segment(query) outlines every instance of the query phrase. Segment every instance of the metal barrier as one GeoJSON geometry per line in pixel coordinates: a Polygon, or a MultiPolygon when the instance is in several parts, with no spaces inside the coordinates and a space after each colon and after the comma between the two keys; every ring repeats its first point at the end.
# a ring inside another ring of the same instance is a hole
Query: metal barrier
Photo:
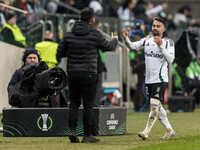
{"type": "Polygon", "coordinates": [[[43,20],[40,20],[36,22],[27,27],[27,29],[26,36],[27,36],[32,33],[39,29],[40,28],[42,28],[43,32],[41,33],[44,33],[44,25],[45,27],[44,22],[43,20]]]}
{"type": "Polygon", "coordinates": [[[46,30],[50,30],[53,34],[54,32],[54,26],[51,20],[45,20],[47,21],[40,20],[26,27],[26,40],[28,45],[32,47],[34,47],[34,46],[36,43],[42,41],[43,39],[44,41],[43,36],[46,30]]]}

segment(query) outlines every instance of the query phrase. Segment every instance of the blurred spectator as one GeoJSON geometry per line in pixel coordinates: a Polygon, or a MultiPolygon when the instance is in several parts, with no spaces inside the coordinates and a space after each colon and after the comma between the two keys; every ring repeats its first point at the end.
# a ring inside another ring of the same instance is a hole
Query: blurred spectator
{"type": "Polygon", "coordinates": [[[200,57],[198,57],[197,60],[193,61],[191,61],[189,65],[186,69],[186,75],[189,79],[189,88],[187,89],[190,89],[190,93],[192,90],[196,90],[194,91],[196,92],[192,93],[195,97],[197,105],[198,104],[200,103],[200,57]]]}
{"type": "Polygon", "coordinates": [[[60,59],[57,55],[57,50],[58,44],[53,42],[53,33],[49,32],[51,31],[46,31],[43,36],[44,36],[44,41],[40,42],[35,45],[35,49],[39,51],[38,52],[42,60],[43,61],[47,64],[49,68],[55,67],[60,61],[60,59]]]}
{"type": "Polygon", "coordinates": [[[4,2],[4,4],[9,5],[10,5],[13,0],[0,0],[4,2]]]}
{"type": "Polygon", "coordinates": [[[132,21],[136,18],[135,17],[133,13],[132,10],[135,6],[136,2],[136,0],[126,0],[123,4],[123,5],[119,7],[118,11],[117,11],[119,19],[123,21],[132,21]]]}
{"type": "Polygon", "coordinates": [[[154,6],[151,2],[148,2],[146,8],[146,14],[148,17],[148,18],[152,20],[153,19],[158,16],[159,16],[159,14],[164,17],[162,17],[162,18],[166,17],[162,15],[165,15],[164,10],[167,9],[168,5],[167,3],[163,3],[162,5],[159,5],[155,7],[154,6]]]}
{"type": "MultiPolygon", "coordinates": [[[[57,12],[55,13],[66,14],[73,14],[75,13],[71,10],[67,9],[67,8],[60,5],[58,5],[57,12]]],[[[65,3],[72,7],[76,8],[76,1],[74,0],[66,0],[65,3]]]]}
{"type": "MultiPolygon", "coordinates": [[[[11,6],[13,2],[13,0],[1,0],[5,3],[4,4],[11,6]]],[[[13,13],[15,12],[11,9],[5,8],[5,13],[13,13]]]]}
{"type": "Polygon", "coordinates": [[[92,0],[91,2],[90,0],[89,7],[92,8],[93,8],[96,16],[102,16],[104,12],[102,5],[102,0],[92,0]]]}
{"type": "Polygon", "coordinates": [[[184,71],[183,70],[176,62],[174,62],[172,68],[172,95],[185,95],[186,92],[187,94],[187,78],[184,71]]]}
{"type": "Polygon", "coordinates": [[[27,0],[26,7],[29,14],[27,16],[27,23],[29,24],[33,23],[35,19],[35,15],[32,13],[35,13],[35,4],[34,0],[27,0]]]}
{"type": "Polygon", "coordinates": [[[56,0],[49,0],[46,5],[46,9],[48,13],[55,14],[57,12],[58,6],[56,2],[54,1],[56,0]]]}
{"type": "Polygon", "coordinates": [[[148,18],[146,14],[146,10],[147,2],[144,0],[139,0],[136,5],[134,9],[133,9],[135,16],[136,19],[142,19],[143,20],[145,24],[149,24],[148,18]]]}
{"type": "Polygon", "coordinates": [[[22,33],[20,29],[16,24],[16,16],[13,14],[7,14],[6,17],[6,21],[7,21],[1,29],[2,30],[0,30],[3,37],[3,40],[8,43],[21,47],[25,47],[26,45],[26,39],[22,33]]]}
{"type": "Polygon", "coordinates": [[[26,6],[26,2],[28,1],[25,0],[16,0],[13,2],[13,6],[23,10],[27,10],[26,6]]]}
{"type": "MultiPolygon", "coordinates": [[[[26,4],[26,0],[16,0],[13,2],[13,6],[17,8],[21,9],[25,11],[27,11],[26,4]]],[[[18,12],[16,12],[17,22],[17,23],[20,27],[22,24],[22,27],[25,23],[26,25],[26,15],[22,13],[18,12]]]]}
{"type": "Polygon", "coordinates": [[[20,12],[16,12],[17,18],[17,24],[20,26],[25,26],[26,24],[30,24],[34,22],[35,20],[35,14],[33,14],[42,10],[42,8],[40,2],[40,0],[16,0],[13,2],[13,6],[17,8],[21,9],[28,12],[30,14],[26,15],[20,12]]]}
{"type": "MultiPolygon", "coordinates": [[[[5,7],[1,6],[0,7],[0,27],[1,27],[6,23],[5,16],[5,7]]],[[[0,1],[1,4],[4,4],[4,2],[2,1],[0,1]]]]}
{"type": "Polygon", "coordinates": [[[84,8],[89,6],[89,4],[90,0],[76,0],[76,8],[80,10],[82,10],[84,8]]]}
{"type": "MultiPolygon", "coordinates": [[[[42,9],[45,9],[48,0],[36,0],[36,1],[39,1],[41,4],[42,9]]],[[[38,3],[36,2],[36,3],[38,3]]],[[[37,5],[37,4],[36,5],[37,5]]]]}
{"type": "Polygon", "coordinates": [[[43,11],[44,9],[44,7],[42,5],[40,0],[34,0],[35,5],[34,6],[35,13],[38,13],[43,11]]]}
{"type": "Polygon", "coordinates": [[[134,25],[133,29],[132,29],[130,37],[131,37],[132,41],[137,41],[139,39],[144,38],[147,34],[148,36],[148,31],[146,31],[146,25],[145,25],[143,20],[141,19],[136,19],[133,21],[134,25]]]}
{"type": "Polygon", "coordinates": [[[27,9],[29,13],[34,13],[35,12],[34,7],[35,9],[35,5],[34,0],[27,0],[26,6],[26,10],[27,9]]]}
{"type": "Polygon", "coordinates": [[[109,16],[112,17],[116,17],[117,19],[118,16],[117,11],[119,8],[121,4],[121,1],[119,0],[109,0],[109,16]]]}
{"type": "Polygon", "coordinates": [[[176,26],[173,21],[173,15],[172,14],[168,14],[167,18],[168,22],[168,24],[167,29],[170,30],[172,29],[173,30],[177,29],[176,28],[176,26]]]}
{"type": "Polygon", "coordinates": [[[183,7],[179,9],[177,13],[174,15],[174,19],[173,20],[174,24],[178,27],[187,27],[189,25],[191,17],[191,8],[188,6],[183,6],[183,7]]]}
{"type": "Polygon", "coordinates": [[[195,61],[191,61],[189,65],[186,69],[186,74],[188,78],[193,79],[200,80],[200,58],[199,58],[195,61]]]}

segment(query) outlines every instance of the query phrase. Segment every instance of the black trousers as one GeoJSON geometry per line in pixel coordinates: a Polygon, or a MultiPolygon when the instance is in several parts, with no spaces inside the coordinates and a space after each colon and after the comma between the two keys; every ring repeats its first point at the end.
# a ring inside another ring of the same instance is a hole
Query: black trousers
{"type": "Polygon", "coordinates": [[[78,115],[78,111],[81,104],[81,99],[83,102],[83,121],[84,131],[84,135],[90,136],[91,134],[92,117],[93,103],[95,97],[97,80],[97,74],[93,73],[68,73],[68,77],[69,93],[69,98],[70,102],[69,109],[69,118],[68,122],[70,130],[76,131],[77,121],[78,115]]]}
{"type": "Polygon", "coordinates": [[[93,104],[93,106],[98,107],[100,106],[100,101],[102,96],[103,90],[102,86],[103,78],[103,74],[102,73],[98,73],[98,75],[97,73],[98,79],[96,87],[96,93],[95,98],[93,104]]]}

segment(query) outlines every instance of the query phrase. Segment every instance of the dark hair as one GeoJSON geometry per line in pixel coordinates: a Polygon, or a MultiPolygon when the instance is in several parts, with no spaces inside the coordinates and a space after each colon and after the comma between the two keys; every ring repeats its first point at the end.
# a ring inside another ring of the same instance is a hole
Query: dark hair
{"type": "Polygon", "coordinates": [[[154,20],[161,22],[165,27],[166,25],[165,21],[161,18],[160,17],[157,17],[153,20],[156,21],[154,20]]]}
{"type": "Polygon", "coordinates": [[[124,3],[122,5],[124,11],[128,6],[130,3],[134,3],[135,2],[136,4],[136,0],[135,1],[133,0],[128,0],[124,1],[124,3]]]}
{"type": "Polygon", "coordinates": [[[183,14],[184,13],[184,9],[185,10],[191,11],[191,8],[188,6],[186,5],[182,7],[178,10],[178,12],[183,14]]]}
{"type": "Polygon", "coordinates": [[[7,13],[5,16],[6,21],[8,21],[14,17],[16,17],[15,14],[11,13],[7,13]]]}
{"type": "Polygon", "coordinates": [[[88,7],[84,8],[81,12],[80,16],[80,20],[83,21],[90,22],[91,20],[94,16],[94,10],[91,8],[88,7]]]}

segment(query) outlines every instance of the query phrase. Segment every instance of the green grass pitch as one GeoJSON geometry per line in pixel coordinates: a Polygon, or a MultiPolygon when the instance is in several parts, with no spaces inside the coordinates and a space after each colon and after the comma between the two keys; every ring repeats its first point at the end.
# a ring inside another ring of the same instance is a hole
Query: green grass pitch
{"type": "MultiPolygon", "coordinates": [[[[161,125],[159,121],[157,120],[149,136],[149,139],[146,141],[141,140],[137,135],[137,133],[143,130],[145,126],[148,117],[148,113],[135,113],[130,110],[127,114],[127,126],[126,135],[112,136],[102,136],[98,137],[101,141],[100,143],[90,144],[84,144],[80,143],[72,144],[68,141],[70,140],[66,137],[3,137],[3,133],[0,133],[0,150],[80,150],[130,150],[134,149],[139,150],[200,150],[200,109],[195,109],[195,111],[190,113],[169,113],[168,116],[170,122],[172,126],[176,132],[175,136],[168,140],[163,140],[159,139],[165,134],[165,128],[161,125]]],[[[83,138],[79,136],[80,140],[83,138]]],[[[3,117],[0,115],[0,119],[3,117]]],[[[1,122],[0,126],[2,126],[1,122]]]]}

